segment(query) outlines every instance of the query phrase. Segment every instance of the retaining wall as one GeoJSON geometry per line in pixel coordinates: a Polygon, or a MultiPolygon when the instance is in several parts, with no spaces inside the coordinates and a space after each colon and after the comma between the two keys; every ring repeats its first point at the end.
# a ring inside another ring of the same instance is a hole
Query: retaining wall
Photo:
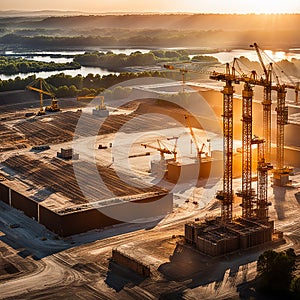
{"type": "Polygon", "coordinates": [[[118,264],[125,267],[130,269],[136,273],[145,277],[150,277],[150,267],[135,259],[125,254],[120,252],[116,249],[113,249],[112,252],[112,260],[118,264]]]}

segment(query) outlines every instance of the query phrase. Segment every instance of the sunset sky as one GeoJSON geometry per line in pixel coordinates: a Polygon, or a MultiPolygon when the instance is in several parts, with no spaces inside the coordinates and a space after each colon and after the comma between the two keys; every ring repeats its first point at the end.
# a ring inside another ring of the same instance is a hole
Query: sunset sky
{"type": "Polygon", "coordinates": [[[0,10],[67,10],[99,13],[100,12],[184,12],[207,13],[300,13],[300,0],[183,0],[137,0],[111,0],[107,1],[99,0],[67,0],[63,1],[59,0],[44,1],[36,0],[1,0],[0,6],[0,10]]]}

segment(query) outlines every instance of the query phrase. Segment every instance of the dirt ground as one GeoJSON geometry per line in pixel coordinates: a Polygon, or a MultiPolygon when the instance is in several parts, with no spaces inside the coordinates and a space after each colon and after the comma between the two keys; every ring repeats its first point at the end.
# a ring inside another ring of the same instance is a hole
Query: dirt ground
{"type": "MultiPolygon", "coordinates": [[[[23,213],[0,202],[0,299],[122,299],[126,300],[139,299],[250,299],[256,296],[251,284],[256,275],[256,262],[260,254],[267,249],[283,250],[292,247],[300,255],[300,226],[299,222],[300,204],[299,200],[300,170],[295,168],[292,187],[274,187],[269,183],[268,193],[272,205],[270,209],[270,218],[275,220],[275,227],[284,232],[285,244],[270,244],[216,258],[210,258],[183,244],[184,225],[187,221],[220,215],[220,204],[215,198],[215,193],[221,186],[221,178],[215,178],[209,182],[196,187],[189,183],[178,186],[174,193],[174,208],[172,213],[162,219],[142,223],[122,224],[103,229],[99,229],[66,238],[60,238],[35,221],[27,217],[23,213]],[[151,274],[150,278],[144,278],[123,267],[111,262],[111,252],[115,248],[150,266],[151,274]],[[193,203],[197,198],[197,204],[193,203]]],[[[28,143],[31,129],[21,130],[23,119],[14,118],[11,114],[15,107],[10,112],[8,106],[5,111],[7,121],[5,130],[18,131],[23,140],[28,143]],[[14,129],[15,121],[20,125],[14,129]]],[[[137,176],[149,182],[155,180],[149,173],[149,161],[145,160],[140,164],[137,158],[132,163],[137,176]]],[[[45,152],[40,160],[47,160],[62,145],[68,144],[68,140],[56,144],[51,140],[54,145],[49,153],[45,152]]],[[[1,162],[18,153],[27,152],[29,148],[4,151],[1,156],[1,162]]],[[[240,211],[239,200],[235,199],[233,215],[238,215],[240,211]]],[[[107,163],[111,158],[110,153],[103,151],[103,162],[107,163]]],[[[241,187],[241,180],[237,177],[234,181],[234,191],[241,187]]],[[[167,135],[178,127],[166,123],[167,135]]],[[[46,120],[49,126],[43,126],[49,135],[52,120],[46,120]]],[[[40,124],[49,115],[32,122],[40,124]]],[[[70,118],[75,118],[77,111],[72,111],[70,118]]],[[[109,144],[109,138],[103,135],[104,142],[109,144]]],[[[216,137],[215,145],[219,145],[220,137],[216,137]]],[[[130,135],[124,135],[121,140],[129,139],[130,135]]],[[[61,113],[59,118],[62,122],[65,114],[61,113]]],[[[189,150],[189,144],[185,142],[185,147],[189,150]]],[[[140,153],[137,147],[134,153],[140,153]]]]}

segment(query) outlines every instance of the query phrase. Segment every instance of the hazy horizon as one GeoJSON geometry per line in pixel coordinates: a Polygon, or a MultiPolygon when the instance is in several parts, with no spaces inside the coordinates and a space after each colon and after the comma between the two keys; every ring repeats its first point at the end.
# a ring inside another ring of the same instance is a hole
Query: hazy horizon
{"type": "Polygon", "coordinates": [[[54,0],[50,2],[43,2],[35,0],[29,0],[25,2],[16,0],[2,0],[0,6],[1,11],[17,10],[30,12],[33,11],[64,11],[100,14],[125,13],[179,13],[232,14],[282,14],[286,13],[291,14],[296,13],[300,13],[300,3],[293,0],[280,1],[282,0],[268,0],[264,1],[256,0],[245,0],[238,3],[234,0],[222,1],[224,0],[213,0],[207,1],[201,0],[197,1],[191,0],[182,1],[178,0],[166,1],[162,2],[158,0],[149,1],[145,0],[136,1],[130,0],[126,1],[118,0],[112,0],[108,2],[87,0],[84,2],[78,0],[68,1],[63,1],[54,0]]]}
{"type": "Polygon", "coordinates": [[[92,11],[72,10],[50,9],[38,9],[34,10],[18,9],[5,9],[1,10],[0,8],[0,11],[5,12],[10,12],[23,13],[21,12],[30,13],[47,12],[70,13],[75,13],[95,15],[117,14],[133,14],[140,15],[155,14],[160,15],[158,14],[165,15],[171,14],[178,15],[215,15],[296,15],[300,14],[300,12],[294,12],[274,13],[252,13],[248,12],[242,13],[235,13],[209,12],[198,12],[170,11],[161,12],[155,11],[147,11],[143,12],[131,11],[110,11],[96,12],[92,11]]]}

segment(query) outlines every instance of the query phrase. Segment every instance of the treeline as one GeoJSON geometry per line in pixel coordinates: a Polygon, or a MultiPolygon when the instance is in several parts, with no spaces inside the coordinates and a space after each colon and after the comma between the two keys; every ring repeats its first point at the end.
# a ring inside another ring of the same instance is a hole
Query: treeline
{"type": "Polygon", "coordinates": [[[79,63],[75,62],[62,63],[58,63],[50,62],[50,63],[38,61],[28,60],[19,57],[19,58],[12,57],[0,56],[0,73],[2,74],[11,75],[19,73],[24,73],[44,71],[51,71],[71,69],[78,69],[82,66],[79,63]]]}
{"type": "Polygon", "coordinates": [[[151,53],[156,57],[154,58],[161,60],[159,61],[163,61],[168,60],[166,61],[173,60],[181,60],[179,61],[189,60],[189,56],[190,52],[186,50],[153,50],[149,52],[151,53]]]}
{"type": "MultiPolygon", "coordinates": [[[[65,36],[46,35],[26,36],[14,33],[10,33],[0,37],[0,44],[8,46],[18,46],[29,49],[59,49],[73,47],[93,47],[97,46],[118,47],[207,47],[220,48],[220,46],[228,48],[241,47],[248,47],[250,41],[257,41],[258,43],[270,48],[282,48],[286,49],[299,46],[300,38],[297,30],[282,31],[276,30],[276,37],[273,31],[266,29],[262,31],[231,31],[213,30],[203,31],[157,30],[148,30],[143,34],[135,31],[135,35],[127,36],[129,35],[117,36],[108,32],[102,35],[95,33],[87,35],[82,35],[79,33],[66,33],[65,36]]],[[[101,33],[101,30],[96,31],[101,33]]]]}
{"type": "Polygon", "coordinates": [[[66,47],[83,46],[117,45],[117,40],[112,36],[102,37],[104,36],[78,36],[72,37],[48,36],[23,36],[16,34],[8,34],[0,37],[0,43],[8,45],[20,45],[23,47],[33,49],[49,49],[66,47]]]}
{"type": "Polygon", "coordinates": [[[238,30],[243,31],[255,29],[265,30],[269,29],[275,32],[279,29],[285,30],[293,29],[298,30],[299,24],[299,14],[283,14],[275,16],[271,14],[189,14],[191,13],[183,14],[140,14],[94,15],[61,16],[43,17],[38,10],[35,16],[29,17],[22,17],[22,24],[19,17],[7,18],[6,12],[1,19],[1,24],[7,27],[10,26],[20,28],[20,23],[25,28],[44,28],[51,29],[55,28],[64,29],[76,29],[81,30],[87,28],[100,30],[108,28],[142,29],[151,30],[155,29],[172,30],[176,29],[181,30],[208,30],[212,28],[227,31],[233,31],[238,30]]]}
{"type": "Polygon", "coordinates": [[[109,70],[119,70],[126,67],[135,66],[142,66],[153,65],[163,61],[178,61],[189,60],[189,57],[186,51],[183,50],[173,51],[155,50],[157,51],[151,51],[147,53],[142,53],[139,51],[134,52],[129,55],[123,54],[115,54],[109,51],[107,53],[95,51],[77,55],[74,57],[74,61],[79,63],[83,66],[89,66],[105,68],[109,70]]]}
{"type": "MultiPolygon", "coordinates": [[[[66,75],[63,73],[53,75],[44,80],[52,87],[54,93],[58,98],[83,96],[88,95],[96,95],[112,86],[127,80],[145,77],[161,77],[170,78],[174,80],[180,80],[181,76],[179,72],[157,72],[126,73],[122,73],[118,75],[112,74],[100,76],[99,74],[94,75],[89,73],[86,77],[80,75],[74,76],[66,75]]],[[[13,81],[12,79],[6,80],[0,80],[0,92],[25,89],[27,85],[28,85],[36,79],[35,75],[23,79],[16,77],[13,81]]]]}
{"type": "Polygon", "coordinates": [[[83,66],[91,66],[105,68],[109,70],[118,70],[121,68],[138,65],[142,66],[147,65],[152,65],[156,63],[155,56],[151,53],[147,53],[143,54],[139,52],[134,52],[129,55],[123,54],[115,54],[111,52],[105,53],[96,51],[96,52],[82,54],[74,56],[74,61],[79,63],[83,66]]]}
{"type": "Polygon", "coordinates": [[[192,59],[192,61],[197,62],[212,64],[219,63],[219,60],[215,57],[211,56],[195,55],[192,59]]]}

